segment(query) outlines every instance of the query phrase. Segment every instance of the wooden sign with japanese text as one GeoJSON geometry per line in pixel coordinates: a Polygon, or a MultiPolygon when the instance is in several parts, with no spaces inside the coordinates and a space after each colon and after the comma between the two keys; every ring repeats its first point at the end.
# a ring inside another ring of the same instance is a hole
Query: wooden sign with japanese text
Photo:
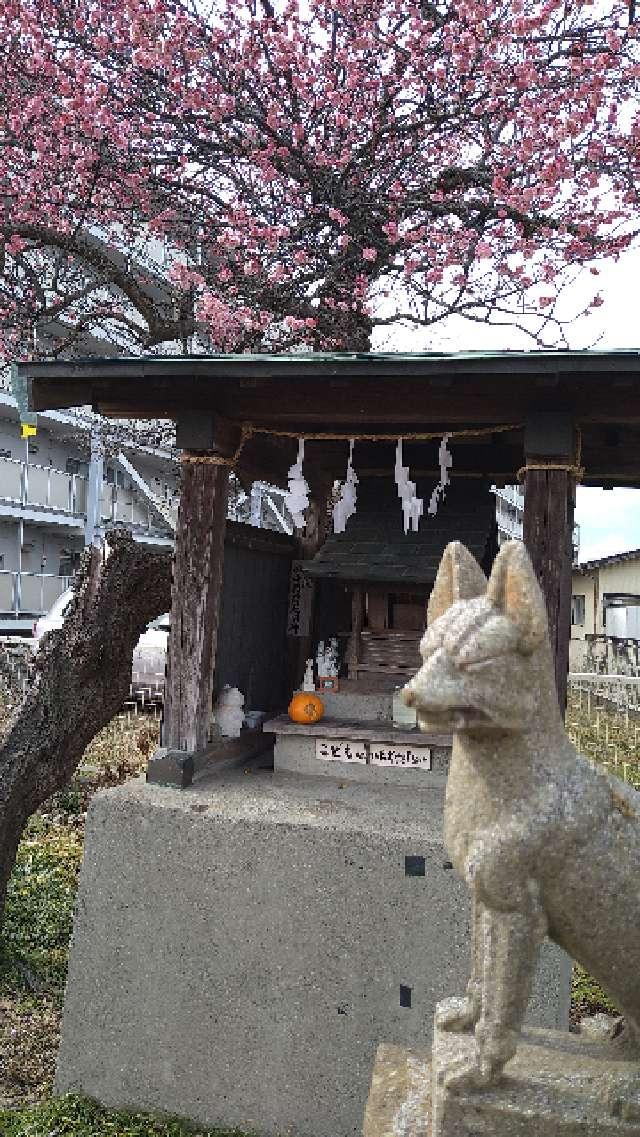
{"type": "Polygon", "coordinates": [[[290,578],[287,627],[287,636],[304,637],[311,634],[311,626],[312,602],[314,583],[312,579],[303,572],[301,560],[292,561],[290,578]]]}
{"type": "Polygon", "coordinates": [[[316,759],[324,761],[354,763],[403,768],[416,768],[431,770],[432,766],[431,748],[422,746],[401,745],[386,741],[373,741],[345,739],[316,738],[316,759]]]}

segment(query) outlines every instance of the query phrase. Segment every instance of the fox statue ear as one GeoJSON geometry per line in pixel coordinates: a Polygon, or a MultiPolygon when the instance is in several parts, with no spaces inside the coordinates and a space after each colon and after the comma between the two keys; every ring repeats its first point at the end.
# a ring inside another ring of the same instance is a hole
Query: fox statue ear
{"type": "Polygon", "coordinates": [[[473,598],[484,595],[487,587],[487,580],[477,561],[460,542],[455,541],[448,544],[444,551],[427,607],[427,625],[431,624],[443,614],[455,601],[473,598]]]}
{"type": "Polygon", "coordinates": [[[487,597],[493,606],[507,616],[517,626],[521,636],[520,650],[528,654],[540,645],[548,634],[548,622],[545,602],[528,554],[522,542],[513,540],[506,543],[500,548],[495,560],[487,588],[487,597]]]}

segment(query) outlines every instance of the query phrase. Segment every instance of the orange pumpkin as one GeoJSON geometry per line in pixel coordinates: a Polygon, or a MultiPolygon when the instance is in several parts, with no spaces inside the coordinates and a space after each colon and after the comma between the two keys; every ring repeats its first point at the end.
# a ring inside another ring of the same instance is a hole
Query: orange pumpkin
{"type": "Polygon", "coordinates": [[[295,722],[301,724],[309,724],[318,722],[322,717],[324,713],[324,705],[322,701],[316,694],[308,692],[299,692],[293,696],[288,708],[288,712],[291,719],[295,722]]]}

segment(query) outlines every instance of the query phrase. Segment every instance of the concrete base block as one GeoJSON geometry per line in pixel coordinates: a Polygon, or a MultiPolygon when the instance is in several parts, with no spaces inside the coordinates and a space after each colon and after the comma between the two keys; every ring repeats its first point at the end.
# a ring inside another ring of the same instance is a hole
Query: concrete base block
{"type": "Polygon", "coordinates": [[[440,1083],[444,1072],[452,1064],[469,1053],[473,1042],[470,1034],[438,1033],[432,1052],[382,1044],[377,1050],[363,1124],[363,1137],[565,1137],[637,1137],[640,1132],[640,1070],[637,1064],[624,1059],[611,1044],[597,1046],[572,1033],[527,1028],[516,1057],[508,1064],[500,1084],[491,1090],[445,1094],[440,1083]]]}
{"type": "Polygon", "coordinates": [[[517,1054],[507,1065],[502,1079],[496,1086],[485,1090],[453,1093],[443,1090],[443,1076],[451,1066],[471,1056],[474,1045],[473,1035],[437,1031],[433,1047],[432,1113],[432,1137],[475,1137],[479,1134],[490,1134],[494,1137],[640,1137],[640,1065],[627,1059],[612,1045],[595,1045],[572,1033],[531,1029],[524,1032],[517,1054]]]}
{"type": "MultiPolygon", "coordinates": [[[[360,1132],[374,1054],[381,1038],[403,1047],[423,1047],[430,1042],[436,1000],[463,992],[469,969],[469,915],[466,888],[452,874],[441,840],[442,791],[371,786],[268,772],[257,766],[221,771],[180,790],[134,781],[96,796],[89,812],[59,1056],[57,1091],[81,1091],[112,1106],[144,1107],[184,1115],[203,1125],[235,1126],[275,1137],[353,1137],[360,1132]]],[[[534,1022],[563,1026],[568,1008],[568,970],[561,952],[545,949],[532,1003],[534,1022]]]]}
{"type": "Polygon", "coordinates": [[[377,1050],[363,1124],[363,1137],[431,1137],[432,1128],[431,1089],[431,1055],[429,1051],[411,1051],[406,1048],[382,1043],[377,1050]]]}

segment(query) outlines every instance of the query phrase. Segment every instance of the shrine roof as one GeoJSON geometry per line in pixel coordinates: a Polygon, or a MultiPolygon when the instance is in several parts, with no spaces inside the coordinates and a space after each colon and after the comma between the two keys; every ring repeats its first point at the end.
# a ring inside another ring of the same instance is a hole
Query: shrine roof
{"type": "Polygon", "coordinates": [[[545,380],[555,386],[565,379],[622,376],[635,379],[640,388],[640,351],[550,350],[520,351],[486,351],[402,353],[347,353],[234,354],[109,357],[17,363],[15,370],[19,383],[26,384],[31,411],[113,401],[144,418],[146,398],[165,403],[169,417],[192,396],[197,404],[216,402],[216,388],[256,381],[276,384],[283,381],[356,380],[396,379],[453,380],[476,379],[482,386],[496,378],[527,381],[545,380]]]}
{"type": "Polygon", "coordinates": [[[359,438],[360,459],[368,468],[379,466],[380,434],[414,439],[408,461],[430,474],[433,468],[432,443],[415,439],[415,432],[451,433],[459,453],[453,474],[481,475],[502,484],[513,481],[523,461],[522,428],[532,415],[542,412],[569,415],[580,430],[585,481],[592,484],[621,483],[640,486],[640,351],[535,351],[387,353],[322,353],[115,357],[20,363],[13,368],[13,386],[22,413],[89,405],[108,417],[192,419],[183,448],[235,450],[241,425],[250,428],[239,465],[247,475],[282,482],[295,455],[295,439],[301,435],[314,440],[308,451],[311,461],[337,478],[344,464],[344,439],[359,438]],[[209,422],[219,443],[198,442],[194,425],[209,422]],[[369,432],[379,441],[366,442],[369,432]]]}
{"type": "MultiPolygon", "coordinates": [[[[417,532],[404,533],[401,507],[396,485],[390,478],[364,478],[358,487],[357,511],[348,519],[345,533],[332,533],[322,545],[313,559],[303,562],[303,570],[310,576],[348,582],[393,582],[397,589],[415,584],[433,584],[445,548],[450,541],[462,538],[467,548],[481,564],[485,563],[495,524],[495,499],[484,482],[468,480],[450,484],[435,516],[424,519],[417,532]]],[[[428,501],[434,483],[418,478],[417,493],[428,501]]]]}

